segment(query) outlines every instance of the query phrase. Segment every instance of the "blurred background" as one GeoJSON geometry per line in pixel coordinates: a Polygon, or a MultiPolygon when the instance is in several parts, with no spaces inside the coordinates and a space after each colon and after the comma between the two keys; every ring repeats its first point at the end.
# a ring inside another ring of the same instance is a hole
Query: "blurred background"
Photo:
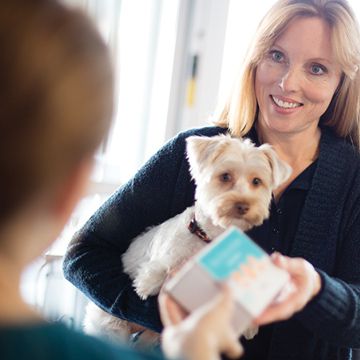
{"type": "MultiPolygon", "coordinates": [[[[116,74],[116,90],[114,116],[111,132],[96,155],[96,165],[87,195],[83,198],[60,237],[47,253],[32,264],[24,274],[22,282],[22,292],[27,301],[35,306],[48,318],[54,320],[62,319],[71,327],[80,328],[87,300],[63,278],[61,267],[62,257],[73,234],[117,187],[126,182],[147,159],[169,139],[181,130],[211,124],[212,115],[218,104],[225,101],[237,76],[244,55],[259,21],[274,1],[269,0],[63,0],[70,6],[80,7],[93,18],[111,50],[116,74]]],[[[360,18],[360,2],[352,0],[351,4],[360,18]]]]}

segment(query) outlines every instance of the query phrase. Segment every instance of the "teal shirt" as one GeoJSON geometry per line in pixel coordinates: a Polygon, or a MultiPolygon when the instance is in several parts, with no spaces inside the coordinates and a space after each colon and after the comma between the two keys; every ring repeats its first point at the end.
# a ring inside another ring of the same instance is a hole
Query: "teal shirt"
{"type": "Polygon", "coordinates": [[[161,360],[160,354],[148,354],[136,352],[130,348],[117,346],[86,335],[82,333],[68,329],[65,325],[57,323],[41,323],[28,325],[0,327],[0,360],[20,360],[24,359],[29,360],[43,360],[47,359],[52,360],[117,360],[121,359],[132,360],[161,360]]]}

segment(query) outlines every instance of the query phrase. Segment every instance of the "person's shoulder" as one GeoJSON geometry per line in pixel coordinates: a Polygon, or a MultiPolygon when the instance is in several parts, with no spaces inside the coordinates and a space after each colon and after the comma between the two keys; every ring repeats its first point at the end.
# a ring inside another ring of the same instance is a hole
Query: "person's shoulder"
{"type": "Polygon", "coordinates": [[[206,127],[201,127],[188,129],[184,131],[179,133],[178,136],[180,138],[185,139],[191,136],[205,136],[210,137],[222,134],[226,134],[229,130],[226,128],[215,126],[208,126],[206,127]]]}
{"type": "Polygon", "coordinates": [[[354,162],[353,165],[356,166],[356,165],[360,166],[360,152],[358,148],[347,139],[339,136],[335,134],[333,130],[327,127],[322,129],[323,134],[322,138],[321,145],[325,150],[327,156],[341,157],[343,162],[354,162]]]}
{"type": "Polygon", "coordinates": [[[124,359],[135,360],[150,360],[161,359],[157,355],[148,355],[137,353],[130,348],[118,346],[87,335],[79,331],[70,329],[64,325],[59,323],[53,324],[42,324],[19,326],[12,328],[0,329],[0,335],[2,347],[2,359],[7,360],[34,359],[43,360],[41,359],[64,360],[76,359],[99,360],[103,359],[110,360],[124,359]]]}
{"type": "Polygon", "coordinates": [[[347,139],[339,136],[332,130],[328,128],[324,128],[322,131],[322,137],[320,145],[320,152],[318,162],[318,168],[317,175],[324,181],[335,186],[339,186],[341,184],[342,191],[345,191],[345,187],[350,190],[353,197],[357,197],[360,196],[360,152],[358,148],[347,139]]]}
{"type": "Polygon", "coordinates": [[[169,156],[184,156],[184,150],[186,146],[186,139],[191,136],[198,136],[211,137],[222,134],[226,134],[228,131],[228,129],[220,127],[214,126],[209,126],[205,127],[201,127],[188,129],[180,132],[168,141],[159,151],[155,156],[160,156],[165,154],[167,159],[170,161],[169,156]]]}
{"type": "Polygon", "coordinates": [[[62,331],[62,336],[70,354],[69,358],[78,358],[80,359],[85,358],[91,360],[109,359],[114,360],[122,359],[137,360],[159,360],[163,358],[154,353],[147,353],[147,354],[136,351],[124,345],[116,344],[91,336],[85,334],[79,331],[69,329],[63,326],[62,331]]]}

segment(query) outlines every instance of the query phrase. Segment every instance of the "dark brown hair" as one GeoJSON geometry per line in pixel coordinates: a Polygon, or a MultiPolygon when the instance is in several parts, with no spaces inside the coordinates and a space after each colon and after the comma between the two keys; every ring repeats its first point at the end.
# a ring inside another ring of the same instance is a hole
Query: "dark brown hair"
{"type": "Polygon", "coordinates": [[[107,48],[91,21],[80,12],[71,10],[54,0],[1,0],[0,6],[0,224],[45,187],[50,187],[63,180],[80,161],[91,156],[101,142],[109,127],[111,117],[113,96],[112,71],[107,48]]]}

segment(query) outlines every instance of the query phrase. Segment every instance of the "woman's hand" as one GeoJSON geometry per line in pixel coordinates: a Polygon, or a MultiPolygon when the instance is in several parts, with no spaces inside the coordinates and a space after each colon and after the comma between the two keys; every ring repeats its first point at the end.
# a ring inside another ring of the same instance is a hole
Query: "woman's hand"
{"type": "Polygon", "coordinates": [[[285,320],[293,316],[296,312],[301,311],[312,298],[319,293],[321,286],[321,280],[320,276],[309,262],[301,258],[290,258],[275,252],[272,256],[273,263],[288,272],[291,278],[291,283],[287,290],[285,288],[285,293],[281,295],[279,299],[270,305],[254,322],[258,325],[262,325],[277,321],[285,320]]]}
{"type": "Polygon", "coordinates": [[[242,354],[243,350],[233,329],[231,324],[231,320],[234,310],[234,304],[229,288],[224,288],[222,294],[193,312],[189,315],[167,294],[163,292],[159,295],[160,313],[165,328],[162,334],[162,346],[165,353],[169,358],[175,358],[182,357],[189,360],[213,360],[220,359],[220,353],[223,353],[232,358],[237,358],[242,354]]]}

